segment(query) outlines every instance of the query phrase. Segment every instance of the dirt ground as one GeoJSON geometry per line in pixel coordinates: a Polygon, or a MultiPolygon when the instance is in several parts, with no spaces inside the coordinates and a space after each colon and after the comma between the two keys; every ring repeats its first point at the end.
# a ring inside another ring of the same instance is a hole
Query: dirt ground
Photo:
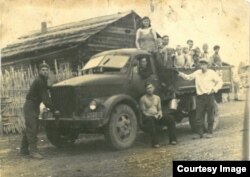
{"type": "Polygon", "coordinates": [[[188,124],[184,122],[179,125],[177,129],[178,143],[175,147],[167,144],[168,140],[168,135],[161,135],[162,148],[154,149],[150,147],[149,135],[139,132],[138,137],[133,147],[129,149],[121,151],[111,151],[105,143],[104,137],[100,135],[81,135],[77,141],[75,146],[67,149],[57,149],[50,144],[42,132],[39,136],[39,148],[46,159],[40,160],[35,160],[19,156],[18,149],[20,142],[20,136],[15,135],[0,137],[0,177],[90,177],[163,177],[167,177],[171,176],[171,170],[172,160],[242,160],[242,142],[244,109],[245,101],[235,102],[224,103],[219,105],[221,118],[219,128],[215,133],[214,138],[208,139],[192,140],[192,132],[188,124]]]}

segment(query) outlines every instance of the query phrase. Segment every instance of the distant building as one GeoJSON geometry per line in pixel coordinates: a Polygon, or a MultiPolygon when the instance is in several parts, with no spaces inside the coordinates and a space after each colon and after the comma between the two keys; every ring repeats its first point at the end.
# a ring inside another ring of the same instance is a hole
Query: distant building
{"type": "Polygon", "coordinates": [[[70,68],[74,71],[88,61],[91,56],[99,52],[112,49],[123,48],[135,48],[135,38],[137,27],[138,29],[141,17],[133,11],[120,13],[93,18],[81,21],[48,28],[46,22],[41,22],[41,30],[29,34],[18,38],[19,40],[15,43],[8,45],[1,50],[2,58],[2,69],[7,69],[11,66],[15,68],[23,68],[36,65],[44,61],[49,64],[54,71],[56,65],[61,71],[66,68],[70,68]]]}

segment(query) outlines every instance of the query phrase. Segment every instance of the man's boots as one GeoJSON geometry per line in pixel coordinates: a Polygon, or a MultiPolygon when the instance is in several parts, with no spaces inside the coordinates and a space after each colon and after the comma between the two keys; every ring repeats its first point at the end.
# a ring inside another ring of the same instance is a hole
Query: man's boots
{"type": "Polygon", "coordinates": [[[43,159],[43,156],[38,152],[37,145],[36,143],[32,143],[31,145],[30,143],[30,157],[36,159],[43,159]]]}
{"type": "Polygon", "coordinates": [[[20,150],[20,154],[25,156],[28,155],[29,155],[29,148],[28,150],[29,145],[27,139],[26,135],[25,137],[24,135],[22,138],[20,150]]]}
{"type": "Polygon", "coordinates": [[[203,138],[203,132],[204,134],[203,130],[203,127],[202,126],[195,129],[197,129],[197,134],[196,134],[191,138],[194,139],[199,139],[203,138]]]}
{"type": "Polygon", "coordinates": [[[213,125],[209,125],[208,127],[208,131],[205,135],[205,138],[209,138],[207,139],[212,138],[213,138],[213,125]]]}

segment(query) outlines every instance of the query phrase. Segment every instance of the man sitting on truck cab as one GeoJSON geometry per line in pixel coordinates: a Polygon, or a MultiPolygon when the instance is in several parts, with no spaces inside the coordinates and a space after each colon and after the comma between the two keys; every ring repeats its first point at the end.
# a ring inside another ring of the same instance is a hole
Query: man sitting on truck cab
{"type": "Polygon", "coordinates": [[[195,80],[196,94],[197,94],[196,99],[196,119],[195,117],[196,125],[196,129],[198,136],[197,135],[192,138],[196,139],[199,138],[203,138],[203,127],[205,119],[205,115],[207,112],[208,126],[208,135],[207,133],[205,137],[207,138],[211,138],[213,133],[214,116],[215,104],[215,95],[218,91],[223,85],[222,79],[219,76],[214,70],[208,69],[209,61],[204,58],[200,60],[200,69],[197,70],[191,74],[188,75],[183,73],[179,72],[179,76],[186,80],[195,80]]]}

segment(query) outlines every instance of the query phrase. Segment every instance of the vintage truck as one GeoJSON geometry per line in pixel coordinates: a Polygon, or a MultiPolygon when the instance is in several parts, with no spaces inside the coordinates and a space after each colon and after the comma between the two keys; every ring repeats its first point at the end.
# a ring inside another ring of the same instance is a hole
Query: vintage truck
{"type": "MultiPolygon", "coordinates": [[[[145,92],[144,84],[146,80],[150,80],[156,88],[156,93],[161,97],[164,117],[168,114],[174,114],[176,117],[176,121],[180,121],[183,117],[189,117],[191,127],[193,127],[193,119],[195,115],[195,91],[194,82],[185,81],[178,77],[174,69],[166,70],[167,82],[163,83],[159,77],[155,64],[155,58],[147,51],[136,49],[120,49],[116,50],[106,51],[93,56],[83,68],[84,75],[69,79],[53,85],[50,91],[52,100],[56,108],[59,112],[56,115],[49,111],[43,113],[42,119],[45,123],[47,137],[51,143],[57,147],[61,147],[67,144],[74,143],[80,133],[103,133],[106,139],[113,148],[118,150],[128,148],[134,143],[137,135],[138,128],[144,129],[141,113],[139,106],[139,99],[145,92]],[[140,60],[145,57],[148,62],[148,68],[151,72],[149,77],[145,79],[140,74],[140,60]],[[173,99],[178,100],[179,104],[176,109],[170,106],[173,99]],[[177,90],[172,89],[177,87],[177,90]]],[[[224,67],[217,68],[223,79],[224,85],[218,94],[231,91],[231,66],[224,67]]],[[[196,69],[178,69],[186,73],[191,73],[196,69]]]]}

